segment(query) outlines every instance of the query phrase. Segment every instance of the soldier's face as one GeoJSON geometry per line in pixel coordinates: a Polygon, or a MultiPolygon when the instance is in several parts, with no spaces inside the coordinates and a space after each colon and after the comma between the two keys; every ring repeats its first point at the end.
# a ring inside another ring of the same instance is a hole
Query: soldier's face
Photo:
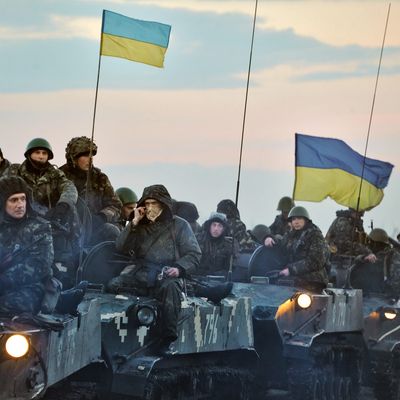
{"type": "Polygon", "coordinates": [[[224,228],[223,224],[217,221],[213,221],[210,226],[210,229],[209,229],[211,237],[217,238],[221,236],[224,230],[224,228]]]}
{"type": "Polygon", "coordinates": [[[6,205],[5,210],[9,216],[16,219],[20,219],[24,217],[26,212],[26,195],[23,193],[18,193],[11,195],[6,201],[6,205]]]}
{"type": "Polygon", "coordinates": [[[79,168],[84,171],[88,171],[90,167],[90,159],[89,152],[87,155],[86,153],[81,155],[76,159],[76,164],[78,167],[79,168]]]}
{"type": "Polygon", "coordinates": [[[148,199],[143,203],[145,204],[146,212],[146,217],[151,221],[155,221],[156,218],[161,214],[162,210],[163,210],[162,205],[159,201],[152,199],[148,199]]]}
{"type": "Polygon", "coordinates": [[[41,164],[45,164],[48,160],[48,154],[47,150],[43,149],[36,149],[32,151],[30,155],[31,160],[41,164]]]}
{"type": "Polygon", "coordinates": [[[305,225],[306,220],[302,217],[292,217],[291,219],[291,223],[292,229],[297,230],[301,230],[305,225]]]}
{"type": "Polygon", "coordinates": [[[128,218],[133,211],[136,207],[137,203],[129,203],[124,205],[123,206],[121,212],[122,212],[122,216],[124,219],[128,219],[128,218]]]}

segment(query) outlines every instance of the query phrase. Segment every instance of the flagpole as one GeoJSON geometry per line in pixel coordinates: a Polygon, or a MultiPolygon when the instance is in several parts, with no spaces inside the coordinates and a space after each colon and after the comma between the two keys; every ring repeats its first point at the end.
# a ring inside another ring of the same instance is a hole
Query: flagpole
{"type": "MultiPolygon", "coordinates": [[[[256,0],[255,3],[253,22],[252,35],[250,50],[249,59],[247,78],[245,97],[242,126],[240,147],[239,158],[237,181],[236,189],[235,202],[236,208],[238,208],[238,202],[240,186],[240,180],[242,159],[243,145],[244,140],[245,126],[247,110],[247,106],[249,86],[251,70],[254,39],[256,22],[257,12],[258,0],[256,0]]],[[[233,256],[235,245],[235,227],[233,227],[232,238],[232,246],[230,260],[229,269],[227,279],[230,283],[232,281],[233,263],[233,256]]]]}
{"type": "MultiPolygon", "coordinates": [[[[91,184],[90,180],[93,163],[93,151],[94,137],[98,94],[99,82],[101,66],[101,58],[103,41],[103,37],[102,32],[103,32],[104,16],[105,11],[103,9],[102,19],[102,23],[101,28],[99,53],[96,85],[95,94],[93,114],[91,135],[89,153],[89,159],[90,161],[89,168],[86,175],[86,184],[85,197],[84,201],[87,206],[88,203],[88,197],[91,184]]],[[[80,247],[79,264],[76,275],[76,281],[78,284],[81,279],[82,269],[81,267],[83,259],[83,248],[85,243],[85,239],[87,235],[86,228],[88,224],[88,220],[89,216],[88,213],[84,213],[82,224],[83,228],[83,240],[80,247]]],[[[92,229],[92,224],[90,224],[90,228],[92,229]]]]}
{"type": "Polygon", "coordinates": [[[360,201],[364,174],[365,169],[366,157],[368,146],[371,126],[376,96],[377,89],[381,66],[385,41],[387,30],[390,12],[391,7],[391,3],[389,3],[386,20],[384,32],[381,49],[380,56],[377,73],[375,84],[373,97],[370,115],[369,121],[366,141],[364,154],[360,182],[359,193],[358,195],[356,211],[359,212],[360,201]]]}

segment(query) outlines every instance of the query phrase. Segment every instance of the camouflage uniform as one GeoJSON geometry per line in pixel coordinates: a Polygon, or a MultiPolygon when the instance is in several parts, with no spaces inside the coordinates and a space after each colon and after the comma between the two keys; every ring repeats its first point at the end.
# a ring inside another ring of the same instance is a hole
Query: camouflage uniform
{"type": "Polygon", "coordinates": [[[234,246],[232,246],[232,238],[226,236],[226,231],[228,228],[226,220],[219,219],[213,215],[221,213],[213,213],[207,221],[203,224],[202,231],[196,236],[202,253],[200,264],[197,273],[200,275],[221,275],[226,277],[229,270],[231,255],[235,258],[238,251],[238,246],[236,240],[234,246]],[[213,221],[221,222],[224,226],[224,230],[221,236],[215,238],[210,235],[210,226],[213,221]]]}
{"type": "MultiPolygon", "coordinates": [[[[98,226],[93,226],[93,231],[92,242],[98,242],[106,240],[114,240],[119,232],[117,225],[120,218],[120,212],[122,205],[111,184],[107,176],[98,168],[92,167],[90,171],[89,184],[87,188],[87,171],[82,170],[75,164],[74,160],[82,153],[89,150],[90,139],[83,137],[71,139],[66,148],[66,155],[67,163],[60,167],[67,177],[75,184],[80,198],[85,201],[94,219],[98,216],[102,221],[101,228],[98,226]]],[[[93,155],[95,155],[97,147],[94,147],[93,155]]]]}
{"type": "Polygon", "coordinates": [[[275,238],[279,247],[286,256],[285,265],[289,270],[291,276],[298,280],[300,285],[304,282],[327,284],[328,280],[326,269],[325,267],[328,260],[328,248],[320,229],[310,221],[307,221],[303,229],[299,230],[293,230],[285,234],[282,239],[275,238]]]}
{"type": "Polygon", "coordinates": [[[223,213],[227,216],[229,231],[237,242],[239,246],[239,252],[252,252],[258,247],[258,243],[254,240],[248,232],[244,223],[240,219],[240,215],[238,210],[235,204],[232,200],[227,199],[220,201],[217,207],[217,212],[223,213]]]}
{"type": "Polygon", "coordinates": [[[140,294],[153,296],[161,302],[162,320],[162,337],[170,342],[177,339],[177,325],[181,303],[182,281],[177,278],[166,278],[158,281],[157,277],[163,266],[175,267],[179,269],[181,277],[191,273],[195,272],[200,260],[201,252],[196,239],[187,221],[172,215],[172,204],[170,196],[165,187],[161,185],[155,185],[145,188],[142,197],[138,203],[138,207],[143,206],[146,199],[155,199],[164,206],[161,215],[152,223],[145,217],[135,226],[131,221],[116,240],[116,246],[117,250],[127,254],[135,253],[136,265],[132,271],[121,275],[110,282],[109,287],[113,292],[126,286],[134,287],[140,294]]]}
{"type": "Polygon", "coordinates": [[[28,189],[22,180],[18,178],[13,177],[0,179],[1,202],[0,243],[0,314],[17,315],[25,312],[34,314],[39,311],[45,290],[45,283],[52,276],[51,267],[54,255],[50,223],[34,214],[30,206],[28,194],[28,189]],[[4,209],[5,201],[14,193],[25,193],[27,197],[27,214],[21,219],[15,219],[9,216],[4,209]]]}
{"type": "Polygon", "coordinates": [[[271,233],[274,235],[279,235],[283,236],[285,233],[289,232],[290,228],[288,219],[286,218],[281,214],[277,215],[274,221],[270,226],[271,233]]]}
{"type": "Polygon", "coordinates": [[[185,201],[173,201],[173,214],[178,216],[184,219],[188,222],[196,236],[201,230],[201,225],[197,221],[199,217],[198,211],[196,205],[193,203],[185,201]]]}
{"type": "Polygon", "coordinates": [[[6,175],[6,172],[10,165],[11,165],[9,161],[7,159],[3,159],[0,163],[0,177],[3,177],[1,176],[6,175]]]}

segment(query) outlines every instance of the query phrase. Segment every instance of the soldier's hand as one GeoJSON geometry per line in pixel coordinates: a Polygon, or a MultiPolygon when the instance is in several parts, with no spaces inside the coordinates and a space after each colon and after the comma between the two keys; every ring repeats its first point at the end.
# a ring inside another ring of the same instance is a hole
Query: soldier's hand
{"type": "Polygon", "coordinates": [[[289,276],[290,273],[288,268],[284,268],[286,269],[281,270],[279,273],[280,276],[285,276],[285,277],[289,276]]]}
{"type": "Polygon", "coordinates": [[[145,207],[136,207],[134,210],[134,217],[132,220],[133,225],[135,225],[136,226],[139,222],[145,215],[145,207]]]}
{"type": "Polygon", "coordinates": [[[167,269],[165,273],[168,277],[179,277],[180,271],[179,273],[179,269],[174,267],[171,267],[167,269]]]}
{"type": "Polygon", "coordinates": [[[370,262],[371,263],[375,263],[377,260],[377,258],[375,254],[372,253],[370,254],[365,257],[364,256],[364,261],[370,262]]]}
{"type": "Polygon", "coordinates": [[[264,245],[267,247],[272,247],[275,243],[274,239],[271,237],[267,237],[264,242],[264,245]]]}

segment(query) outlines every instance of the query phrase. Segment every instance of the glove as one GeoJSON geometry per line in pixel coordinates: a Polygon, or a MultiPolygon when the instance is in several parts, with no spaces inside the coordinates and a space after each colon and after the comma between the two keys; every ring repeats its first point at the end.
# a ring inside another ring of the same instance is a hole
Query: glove
{"type": "Polygon", "coordinates": [[[69,212],[70,207],[67,203],[63,202],[58,202],[60,203],[57,203],[56,207],[52,209],[47,213],[47,217],[52,221],[56,221],[64,225],[68,222],[69,212]]]}
{"type": "Polygon", "coordinates": [[[98,213],[93,215],[92,216],[92,224],[93,228],[99,228],[99,227],[107,222],[106,216],[102,213],[98,213]]]}

